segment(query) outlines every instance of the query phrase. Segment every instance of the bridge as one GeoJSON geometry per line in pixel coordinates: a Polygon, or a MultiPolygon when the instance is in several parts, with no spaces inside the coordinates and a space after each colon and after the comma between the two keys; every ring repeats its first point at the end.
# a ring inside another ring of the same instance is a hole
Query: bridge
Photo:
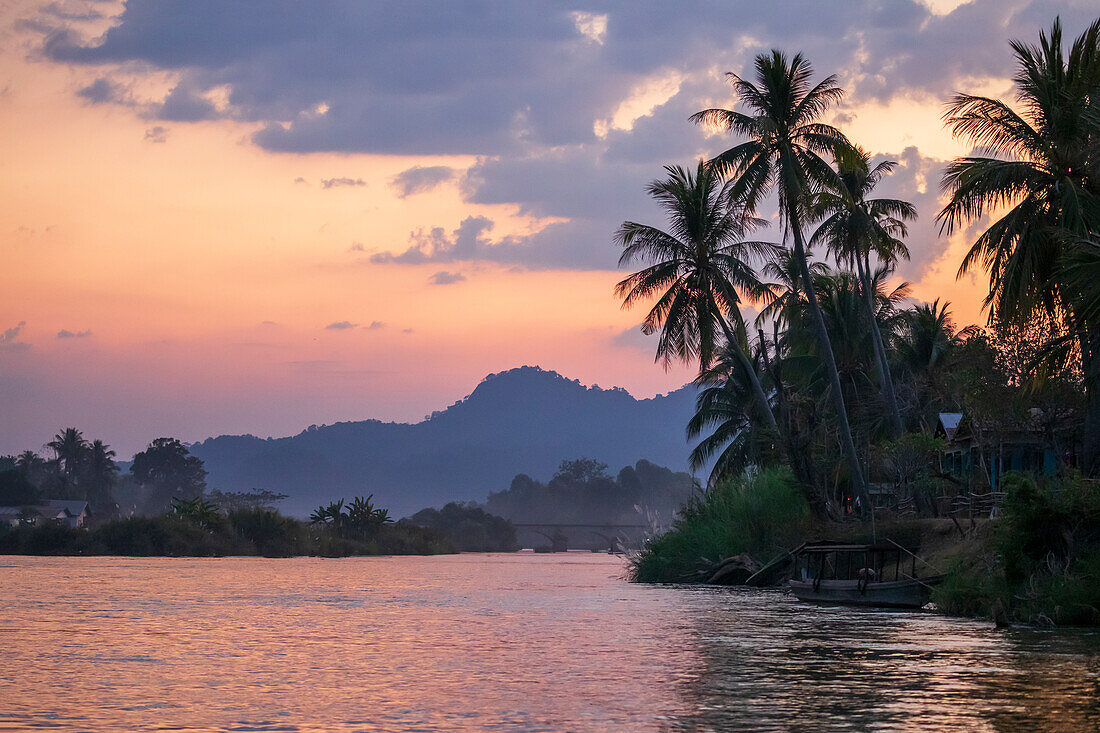
{"type": "Polygon", "coordinates": [[[548,539],[550,543],[548,550],[552,552],[564,552],[568,550],[568,537],[564,530],[578,530],[585,531],[603,540],[609,552],[621,550],[621,543],[620,538],[616,533],[631,530],[649,530],[652,526],[645,524],[571,523],[512,523],[518,529],[527,529],[548,539]]]}

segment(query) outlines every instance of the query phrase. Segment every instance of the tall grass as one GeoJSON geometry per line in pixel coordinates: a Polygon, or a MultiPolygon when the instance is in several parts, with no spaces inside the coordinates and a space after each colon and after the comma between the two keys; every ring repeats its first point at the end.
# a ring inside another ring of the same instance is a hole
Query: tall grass
{"type": "Polygon", "coordinates": [[[800,542],[809,524],[810,509],[788,467],[776,467],[762,470],[755,474],[725,479],[707,493],[684,506],[672,528],[664,534],[650,539],[640,550],[629,558],[631,579],[637,582],[681,582],[692,580],[724,558],[745,552],[762,562],[800,542]]]}

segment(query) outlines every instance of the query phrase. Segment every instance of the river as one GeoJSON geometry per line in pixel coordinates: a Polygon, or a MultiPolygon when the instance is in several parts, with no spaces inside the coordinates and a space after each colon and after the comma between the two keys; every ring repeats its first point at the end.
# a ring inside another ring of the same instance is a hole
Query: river
{"type": "Polygon", "coordinates": [[[1100,631],[995,630],[987,623],[908,613],[810,607],[777,590],[637,586],[623,581],[623,560],[605,555],[506,555],[336,559],[0,558],[0,730],[353,731],[402,730],[642,731],[647,730],[789,730],[1100,731],[1100,631]]]}

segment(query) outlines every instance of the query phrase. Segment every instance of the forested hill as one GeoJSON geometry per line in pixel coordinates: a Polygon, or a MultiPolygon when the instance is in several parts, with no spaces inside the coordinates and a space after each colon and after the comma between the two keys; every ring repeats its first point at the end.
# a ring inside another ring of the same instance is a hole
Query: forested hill
{"type": "Polygon", "coordinates": [[[219,436],[192,446],[191,451],[206,463],[208,486],[226,491],[268,489],[290,495],[281,508],[288,513],[303,516],[324,501],[373,492],[377,502],[399,517],[453,500],[484,502],[490,492],[506,490],[515,474],[551,475],[563,460],[590,457],[614,467],[632,465],[642,458],[677,471],[687,470],[688,445],[683,430],[693,412],[695,389],[689,386],[651,399],[637,400],[623,389],[588,387],[550,371],[526,366],[486,377],[468,397],[416,424],[388,423],[370,420],[310,428],[295,436],[270,440],[251,436],[219,436]]]}

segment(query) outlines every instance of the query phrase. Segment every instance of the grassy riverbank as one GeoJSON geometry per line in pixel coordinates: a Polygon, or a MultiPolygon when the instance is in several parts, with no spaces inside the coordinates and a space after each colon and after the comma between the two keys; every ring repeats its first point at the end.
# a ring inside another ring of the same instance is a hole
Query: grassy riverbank
{"type": "Polygon", "coordinates": [[[639,582],[693,582],[706,579],[722,559],[745,553],[763,562],[778,553],[797,545],[810,530],[810,510],[790,471],[784,467],[765,469],[750,477],[726,478],[708,492],[685,505],[670,531],[651,540],[630,558],[630,579],[639,582]]]}
{"type": "MultiPolygon", "coordinates": [[[[875,534],[879,539],[888,537],[915,551],[927,563],[924,574],[944,573],[945,582],[933,591],[932,600],[943,613],[1042,625],[1100,625],[1100,484],[1073,476],[1040,484],[1024,474],[1006,475],[1007,497],[998,519],[953,520],[949,518],[899,519],[880,517],[875,534]]],[[[813,520],[789,471],[769,468],[753,476],[726,480],[687,507],[669,532],[652,539],[631,558],[630,577],[637,582],[706,582],[726,558],[744,554],[762,563],[804,541],[827,539],[864,543],[873,541],[871,524],[828,523],[813,520]]]]}
{"type": "Polygon", "coordinates": [[[381,526],[367,536],[341,536],[330,528],[306,523],[268,510],[241,510],[200,520],[168,514],[156,517],[135,517],[109,522],[90,530],[69,528],[50,524],[37,527],[21,527],[0,532],[0,554],[49,555],[189,556],[208,557],[246,555],[284,557],[304,555],[334,557],[365,555],[443,554],[455,552],[453,545],[441,531],[416,526],[406,521],[381,526]]]}

